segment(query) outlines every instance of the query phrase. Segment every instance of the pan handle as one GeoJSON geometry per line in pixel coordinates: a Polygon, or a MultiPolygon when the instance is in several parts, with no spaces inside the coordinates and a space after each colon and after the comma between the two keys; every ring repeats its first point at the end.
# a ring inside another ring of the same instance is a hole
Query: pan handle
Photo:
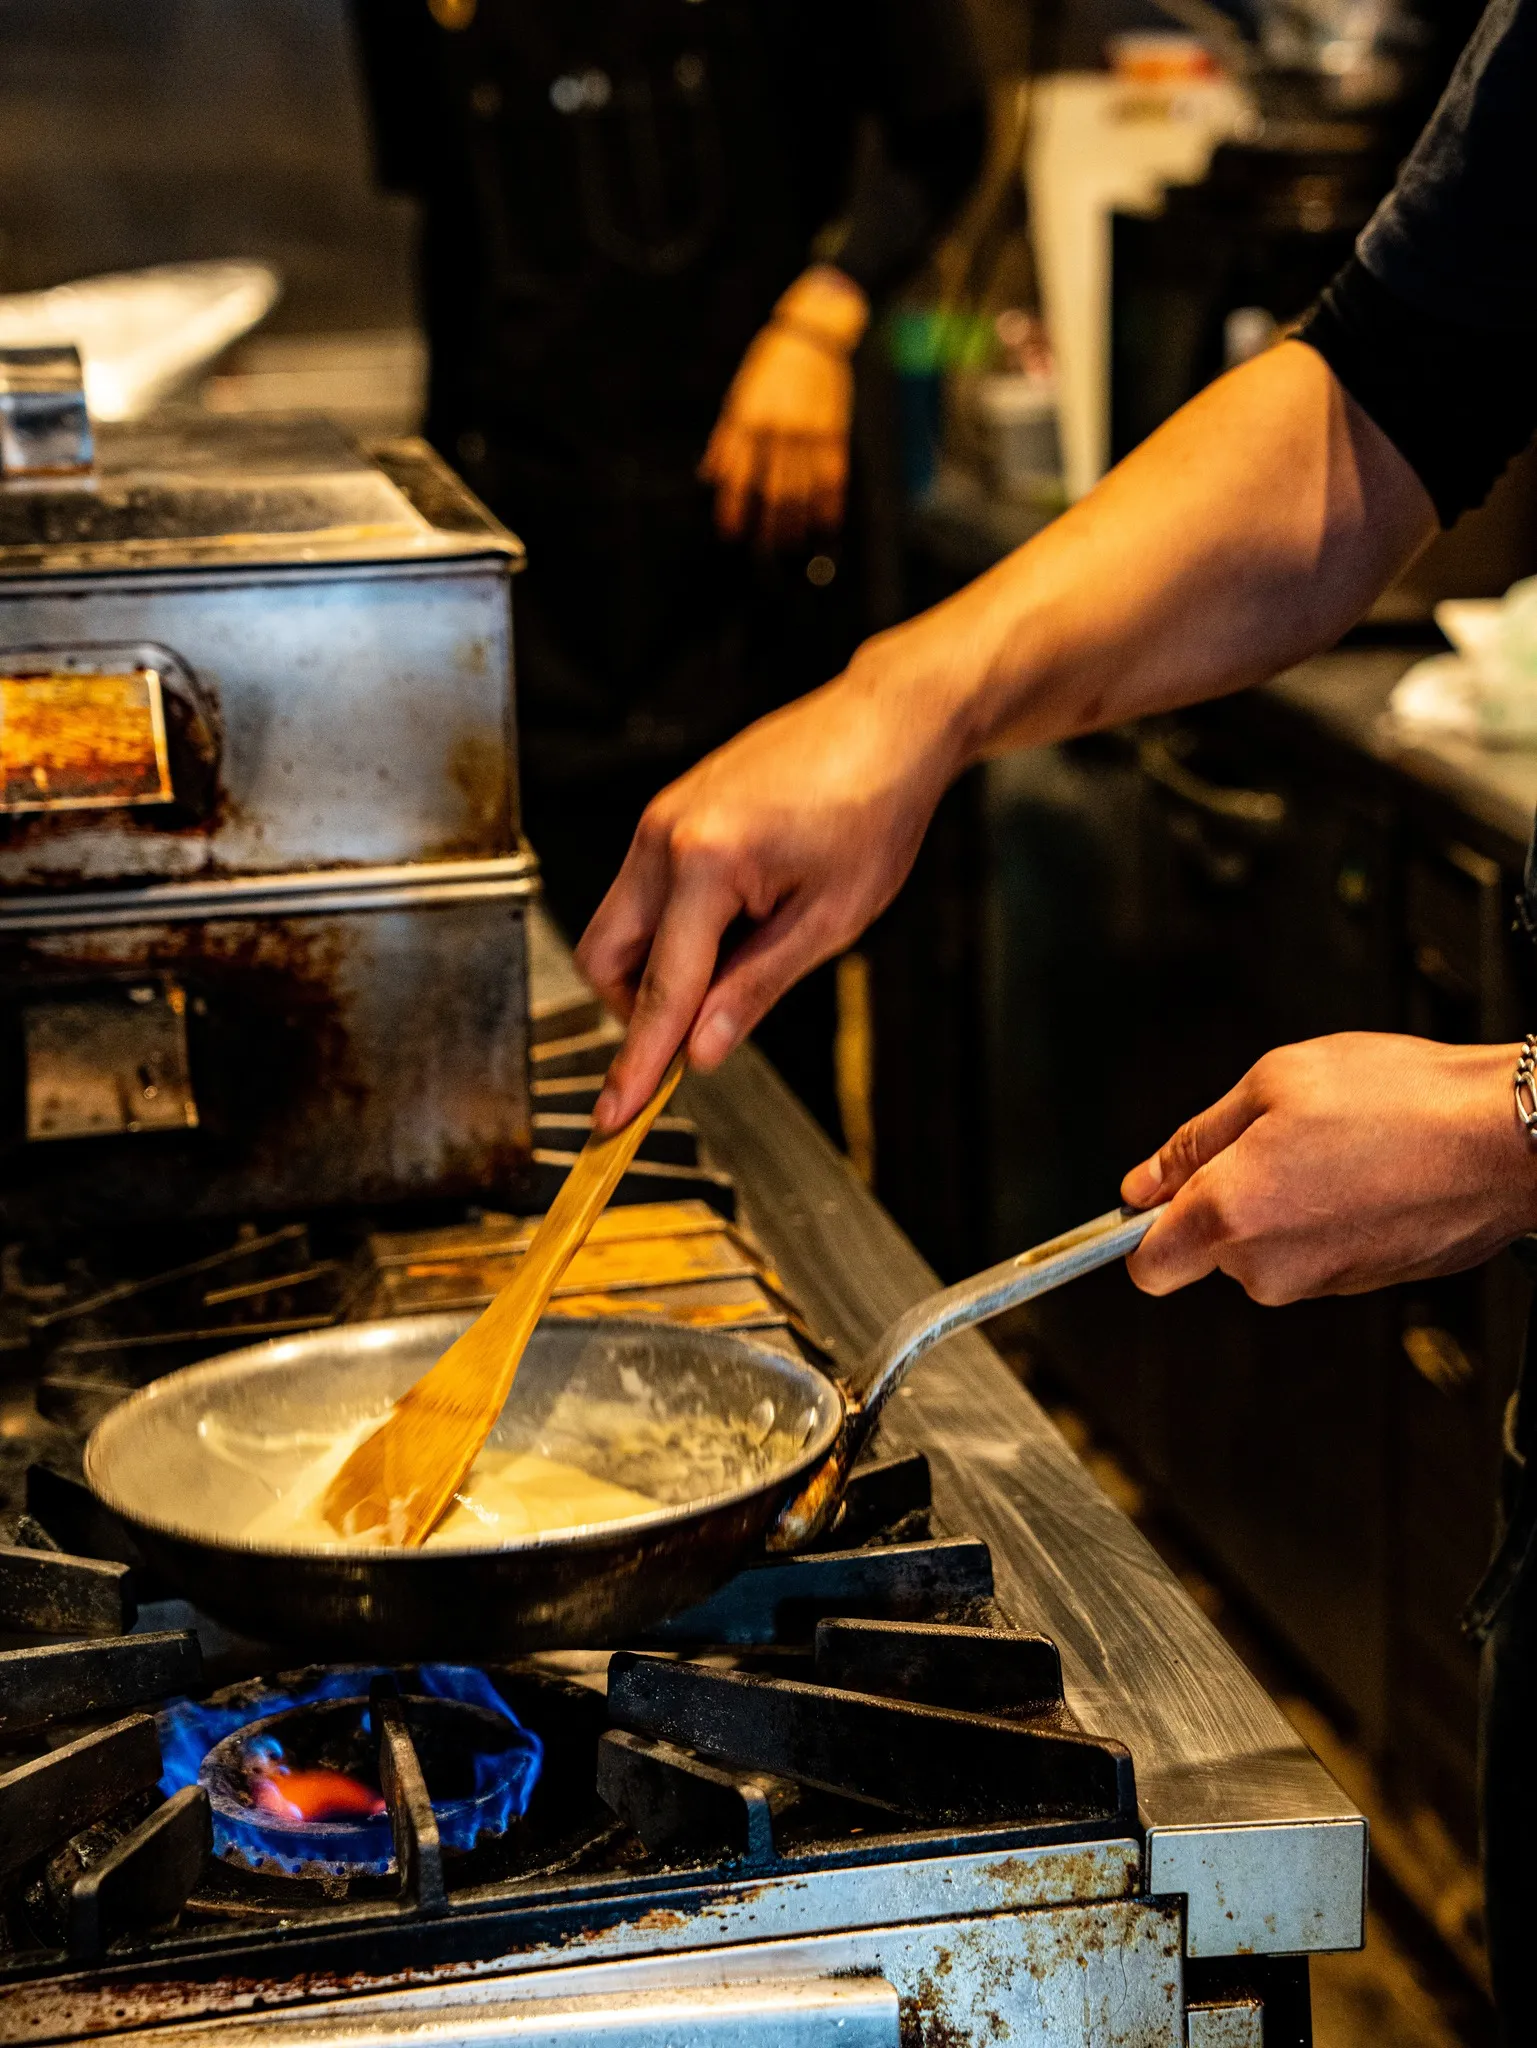
{"type": "Polygon", "coordinates": [[[796,1548],[821,1529],[835,1504],[848,1471],[868,1437],[884,1405],[920,1354],[945,1338],[1132,1253],[1168,1204],[1144,1210],[1116,1209],[915,1304],[886,1331],[856,1371],[845,1428],[834,1451],[782,1513],[770,1543],[775,1550],[796,1548]]]}

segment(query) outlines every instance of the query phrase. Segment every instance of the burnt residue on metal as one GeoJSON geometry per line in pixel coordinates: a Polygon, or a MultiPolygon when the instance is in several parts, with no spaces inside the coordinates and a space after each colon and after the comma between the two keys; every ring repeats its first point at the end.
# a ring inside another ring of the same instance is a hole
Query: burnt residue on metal
{"type": "Polygon", "coordinates": [[[100,930],[0,950],[0,1061],[13,1086],[0,1101],[0,1149],[7,1185],[0,1206],[23,1220],[40,1209],[61,1226],[143,1215],[146,1205],[191,1214],[209,1174],[232,1155],[257,1146],[303,1103],[345,1103],[348,1115],[362,1117],[374,1082],[354,1065],[348,1022],[347,942],[341,922],[320,919],[100,930]],[[131,1141],[84,1138],[53,1146],[27,1145],[16,1083],[26,1072],[21,1020],[27,1002],[88,994],[93,984],[168,971],[174,973],[187,998],[188,1047],[199,1128],[152,1135],[153,1159],[131,1141]]]}
{"type": "MultiPolygon", "coordinates": [[[[168,840],[197,842],[209,850],[231,807],[221,776],[224,751],[223,723],[217,700],[174,656],[148,647],[129,654],[158,675],[171,789],[170,801],[111,809],[111,829],[147,840],[146,855],[168,840]]],[[[0,866],[7,888],[38,886],[61,888],[90,879],[83,870],[76,874],[43,857],[35,867],[25,865],[26,856],[101,828],[100,815],[89,808],[65,804],[49,810],[0,810],[0,866]]],[[[69,743],[82,787],[109,786],[120,772],[119,752],[90,716],[70,720],[69,743]]],[[[24,678],[56,673],[41,655],[0,656],[6,675],[24,678]]],[[[161,872],[165,861],[150,857],[146,871],[161,872]]],[[[110,648],[101,656],[104,663],[113,660],[110,648]]]]}
{"type": "MultiPolygon", "coordinates": [[[[466,731],[450,741],[445,755],[449,780],[463,795],[465,806],[464,828],[450,845],[428,849],[428,858],[451,858],[483,845],[493,849],[505,843],[511,828],[511,793],[508,751],[499,739],[480,731],[466,731]]],[[[484,662],[484,642],[473,642],[473,650],[484,662]]]]}
{"type": "MultiPolygon", "coordinates": [[[[136,1615],[126,1567],[122,1563],[0,1544],[0,1627],[57,1634],[108,1637],[132,1626],[136,1615]]],[[[15,1714],[24,1726],[27,1677],[13,1667],[18,1653],[0,1653],[0,1732],[9,1732],[15,1714]]],[[[37,1654],[58,1657],[55,1650],[37,1654]]]]}

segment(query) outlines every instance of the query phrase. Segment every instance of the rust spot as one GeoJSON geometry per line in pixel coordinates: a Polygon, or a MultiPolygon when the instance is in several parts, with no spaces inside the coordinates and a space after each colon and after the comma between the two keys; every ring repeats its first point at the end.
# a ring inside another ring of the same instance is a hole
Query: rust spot
{"type": "Polygon", "coordinates": [[[637,1929],[662,1932],[675,1931],[686,1927],[689,1923],[688,1915],[669,1909],[655,1908],[643,1915],[634,1923],[637,1929]]]}
{"type": "Polygon", "coordinates": [[[465,829],[445,852],[502,848],[506,837],[509,805],[509,764],[504,744],[482,731],[463,733],[449,744],[446,763],[449,778],[465,800],[465,829]]]}
{"type": "Polygon", "coordinates": [[[913,1996],[899,1998],[899,2025],[901,2048],[975,2048],[970,2030],[955,2025],[946,2010],[938,1988],[928,1972],[918,1972],[913,1996]]]}

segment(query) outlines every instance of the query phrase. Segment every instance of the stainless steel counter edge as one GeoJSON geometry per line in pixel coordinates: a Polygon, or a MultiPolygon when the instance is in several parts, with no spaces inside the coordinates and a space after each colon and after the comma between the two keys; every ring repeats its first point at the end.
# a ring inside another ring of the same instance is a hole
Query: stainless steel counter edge
{"type": "Polygon", "coordinates": [[[44,932],[269,917],[284,917],[428,907],[499,898],[526,900],[539,895],[538,863],[530,853],[492,859],[449,861],[146,885],[140,888],[106,891],[57,891],[0,898],[0,933],[44,932]]]}
{"type": "MultiPolygon", "coordinates": [[[[1185,1891],[1195,1953],[1210,1955],[1355,1949],[1363,1939],[1366,1823],[1138,1531],[1094,1483],[1058,1432],[982,1335],[971,1331],[951,1339],[923,1359],[885,1412],[880,1439],[888,1450],[924,1449],[934,1474],[936,1520],[947,1532],[979,1535],[992,1545],[997,1598],[1018,1622],[1050,1633],[1061,1649],[1069,1703],[1085,1728],[1124,1740],[1134,1757],[1152,1888],[1185,1891]]],[[[682,1099],[713,1154],[737,1176],[746,1214],[817,1334],[835,1356],[857,1357],[895,1317],[938,1284],[931,1271],[760,1056],[747,1048],[712,1077],[690,1075],[682,1099]]]]}

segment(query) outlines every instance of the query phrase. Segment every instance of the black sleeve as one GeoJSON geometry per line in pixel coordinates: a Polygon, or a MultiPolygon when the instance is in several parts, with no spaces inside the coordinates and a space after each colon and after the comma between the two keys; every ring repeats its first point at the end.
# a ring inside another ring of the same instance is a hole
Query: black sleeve
{"type": "Polygon", "coordinates": [[[1537,0],[1492,0],[1395,186],[1359,238],[1355,254],[1306,317],[1300,333],[1416,470],[1445,526],[1485,498],[1503,469],[1537,429],[1537,0]]]}
{"type": "Polygon", "coordinates": [[[1443,526],[1450,527],[1463,512],[1483,502],[1501,472],[1537,430],[1537,337],[1531,329],[1483,329],[1425,312],[1380,283],[1358,255],[1344,267],[1305,318],[1298,336],[1321,353],[1338,379],[1397,448],[1425,486],[1443,526]]]}
{"type": "Polygon", "coordinates": [[[431,87],[437,71],[433,21],[424,0],[349,0],[349,12],[368,102],[376,178],[385,190],[420,193],[428,181],[437,134],[436,96],[431,87]]]}
{"type": "Polygon", "coordinates": [[[877,130],[877,146],[863,152],[848,213],[833,258],[873,299],[901,280],[927,255],[974,183],[982,163],[986,133],[986,112],[980,65],[964,0],[874,0],[862,42],[869,66],[868,95],[877,130]]]}

